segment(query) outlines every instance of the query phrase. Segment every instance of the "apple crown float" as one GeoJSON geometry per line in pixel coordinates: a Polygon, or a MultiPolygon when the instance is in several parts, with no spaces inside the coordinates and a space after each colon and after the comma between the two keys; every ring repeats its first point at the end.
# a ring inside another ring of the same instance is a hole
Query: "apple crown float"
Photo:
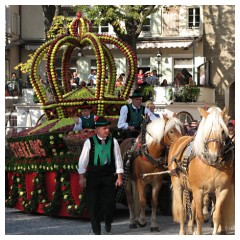
{"type": "Polygon", "coordinates": [[[83,18],[79,12],[70,25],[69,30],[70,34],[65,34],[58,36],[53,40],[48,41],[39,47],[34,54],[30,77],[30,82],[45,113],[48,120],[67,118],[74,116],[78,112],[81,105],[85,101],[92,106],[93,112],[97,115],[109,118],[118,118],[121,106],[126,103],[130,93],[135,78],[137,73],[137,59],[134,53],[126,43],[115,37],[108,35],[92,33],[92,25],[90,21],[83,18]],[[82,49],[91,46],[96,56],[97,69],[96,78],[96,88],[82,87],[73,91],[70,82],[71,75],[70,68],[71,56],[75,48],[82,49]],[[125,56],[127,60],[127,67],[126,82],[119,95],[115,94],[116,72],[116,67],[113,56],[109,49],[108,44],[115,45],[125,56]],[[38,73],[39,64],[47,54],[46,65],[46,69],[49,86],[54,100],[49,101],[39,78],[38,73]],[[61,68],[61,72],[62,86],[59,86],[56,71],[56,56],[59,55],[59,51],[62,51],[61,68]],[[108,76],[107,85],[105,82],[106,68],[108,72],[108,76]]]}

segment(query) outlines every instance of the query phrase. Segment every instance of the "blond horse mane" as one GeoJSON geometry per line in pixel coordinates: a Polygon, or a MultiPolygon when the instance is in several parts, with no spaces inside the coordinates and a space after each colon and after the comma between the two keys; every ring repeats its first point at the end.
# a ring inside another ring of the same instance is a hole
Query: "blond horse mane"
{"type": "Polygon", "coordinates": [[[173,128],[174,125],[176,129],[180,134],[182,131],[183,125],[181,121],[177,118],[175,117],[171,117],[167,122],[165,127],[164,134],[164,135],[168,133],[171,128],[173,128]]]}
{"type": "Polygon", "coordinates": [[[149,123],[146,128],[147,131],[146,136],[146,143],[148,147],[153,141],[161,143],[160,142],[162,139],[164,135],[164,132],[165,122],[163,118],[159,118],[149,123]]]}
{"type": "Polygon", "coordinates": [[[200,156],[203,154],[204,150],[204,144],[209,138],[210,140],[210,136],[213,132],[215,138],[221,141],[222,141],[222,129],[228,136],[228,130],[223,118],[221,109],[217,107],[211,107],[208,111],[207,110],[208,114],[207,118],[203,117],[200,123],[195,137],[193,146],[193,150],[196,156],[200,156]]]}

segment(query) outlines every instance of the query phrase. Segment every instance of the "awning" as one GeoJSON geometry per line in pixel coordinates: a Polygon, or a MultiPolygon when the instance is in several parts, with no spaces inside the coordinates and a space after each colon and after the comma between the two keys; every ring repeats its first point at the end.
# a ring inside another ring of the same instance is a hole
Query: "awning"
{"type": "Polygon", "coordinates": [[[193,42],[190,40],[188,41],[176,41],[160,42],[143,42],[137,43],[137,49],[141,49],[158,48],[182,48],[187,47],[193,42]]]}
{"type": "MultiPolygon", "coordinates": [[[[176,41],[172,41],[156,42],[138,42],[137,45],[137,49],[150,49],[169,48],[182,48],[189,47],[190,44],[192,44],[192,40],[174,40],[176,41]]],[[[114,45],[112,44],[106,44],[109,49],[114,49],[118,48],[114,45]]],[[[89,45],[84,48],[86,49],[92,49],[91,45],[89,45]]]]}

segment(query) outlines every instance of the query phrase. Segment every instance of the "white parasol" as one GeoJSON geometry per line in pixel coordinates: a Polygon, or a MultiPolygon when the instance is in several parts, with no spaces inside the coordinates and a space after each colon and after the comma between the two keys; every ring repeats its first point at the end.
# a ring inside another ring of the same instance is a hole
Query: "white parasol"
{"type": "Polygon", "coordinates": [[[27,128],[32,127],[32,120],[30,112],[28,112],[26,123],[26,126],[27,128]]]}

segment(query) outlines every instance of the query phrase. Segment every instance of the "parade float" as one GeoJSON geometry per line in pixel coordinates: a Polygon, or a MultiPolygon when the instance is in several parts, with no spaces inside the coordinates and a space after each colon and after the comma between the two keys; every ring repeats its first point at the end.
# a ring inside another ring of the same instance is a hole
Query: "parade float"
{"type": "MultiPolygon", "coordinates": [[[[54,39],[46,42],[35,51],[31,67],[30,82],[45,114],[47,120],[23,131],[9,135],[6,139],[6,158],[5,162],[6,178],[6,207],[15,208],[28,213],[40,213],[48,215],[76,217],[88,217],[85,199],[85,191],[79,187],[78,181],[79,177],[77,170],[82,143],[94,134],[94,130],[87,129],[77,132],[72,131],[74,124],[72,117],[81,115],[80,108],[85,100],[91,105],[95,115],[103,116],[114,123],[118,119],[121,106],[126,104],[137,73],[137,58],[128,45],[121,40],[112,36],[92,33],[91,22],[83,17],[78,13],[76,18],[70,23],[69,33],[58,36],[54,39]],[[72,90],[70,83],[70,59],[75,48],[83,49],[90,46],[95,53],[97,65],[96,88],[91,88],[87,86],[72,90]],[[116,68],[113,56],[109,49],[108,44],[113,45],[123,53],[127,61],[127,67],[126,82],[119,94],[115,94],[116,68]],[[46,59],[46,71],[52,99],[49,99],[38,75],[40,62],[46,59]],[[58,83],[56,71],[56,59],[61,53],[61,87],[58,83]],[[105,74],[108,70],[108,78],[106,83],[105,74]]],[[[119,133],[112,131],[113,135],[119,133]]]]}

